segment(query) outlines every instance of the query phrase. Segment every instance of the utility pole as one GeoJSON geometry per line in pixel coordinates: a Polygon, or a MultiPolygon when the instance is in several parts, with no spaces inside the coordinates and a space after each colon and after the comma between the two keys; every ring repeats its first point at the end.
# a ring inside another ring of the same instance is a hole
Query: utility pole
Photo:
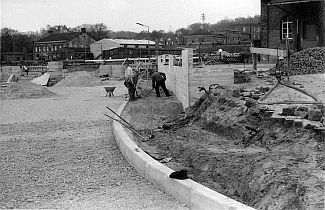
{"type": "Polygon", "coordinates": [[[139,23],[135,23],[141,26],[147,27],[147,34],[148,48],[148,60],[150,60],[150,51],[149,47],[150,49],[149,40],[149,26],[139,23]]]}
{"type": "Polygon", "coordinates": [[[202,23],[205,24],[206,17],[204,13],[201,14],[202,23]]]}

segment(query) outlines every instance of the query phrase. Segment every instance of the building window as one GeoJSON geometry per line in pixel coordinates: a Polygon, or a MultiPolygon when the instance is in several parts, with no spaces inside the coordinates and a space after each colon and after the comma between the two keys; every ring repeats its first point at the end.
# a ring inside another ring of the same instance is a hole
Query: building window
{"type": "Polygon", "coordinates": [[[293,22],[288,18],[290,17],[286,16],[282,19],[282,25],[281,23],[282,30],[281,28],[282,36],[281,38],[284,39],[287,37],[289,39],[293,39],[293,31],[292,33],[293,26],[293,22]]]}

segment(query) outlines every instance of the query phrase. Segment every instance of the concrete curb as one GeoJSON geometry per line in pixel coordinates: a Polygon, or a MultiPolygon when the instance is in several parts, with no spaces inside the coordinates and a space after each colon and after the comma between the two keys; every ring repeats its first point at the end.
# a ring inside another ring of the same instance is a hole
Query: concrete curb
{"type": "MultiPolygon", "coordinates": [[[[173,170],[160,163],[152,158],[141,149],[133,142],[119,122],[114,121],[113,126],[115,139],[120,150],[128,162],[136,169],[138,173],[152,183],[157,185],[165,192],[175,197],[179,201],[187,205],[191,209],[209,210],[213,209],[228,210],[254,210],[254,209],[230,198],[214,191],[197,183],[190,179],[184,180],[178,180],[169,178],[169,175],[173,170]]],[[[119,108],[117,112],[120,116],[127,103],[128,102],[124,102],[119,108]]]]}

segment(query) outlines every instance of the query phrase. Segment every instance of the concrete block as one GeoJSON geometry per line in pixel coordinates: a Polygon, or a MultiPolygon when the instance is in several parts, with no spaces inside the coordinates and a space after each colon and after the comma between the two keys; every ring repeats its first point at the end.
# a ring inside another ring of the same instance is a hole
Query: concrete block
{"type": "Polygon", "coordinates": [[[282,113],[283,116],[294,116],[294,114],[297,108],[297,106],[290,106],[292,107],[287,107],[283,108],[282,113]]]}
{"type": "Polygon", "coordinates": [[[163,182],[164,180],[164,184],[163,187],[164,191],[173,196],[178,200],[187,205],[189,205],[190,201],[191,191],[191,187],[193,183],[194,182],[189,179],[183,180],[179,180],[171,178],[169,178],[169,173],[168,176],[165,176],[163,182]]]}
{"type": "Polygon", "coordinates": [[[285,118],[281,116],[276,115],[272,115],[274,116],[271,116],[271,121],[272,123],[276,123],[283,124],[285,120],[285,118]]]}
{"type": "Polygon", "coordinates": [[[284,127],[288,128],[293,126],[294,120],[295,119],[285,119],[284,124],[283,123],[284,127]]]}
{"type": "Polygon", "coordinates": [[[155,161],[152,158],[141,149],[140,148],[136,150],[138,151],[134,151],[133,160],[133,166],[141,176],[145,177],[146,165],[148,162],[155,161]]]}
{"type": "Polygon", "coordinates": [[[224,210],[252,210],[254,209],[250,207],[240,203],[228,197],[214,191],[199,184],[196,183],[192,185],[190,203],[189,208],[192,210],[209,210],[213,209],[224,210]]]}
{"type": "Polygon", "coordinates": [[[165,183],[164,179],[169,176],[169,174],[173,172],[173,170],[156,161],[151,161],[146,164],[145,174],[145,178],[149,181],[154,183],[161,187],[163,189],[164,189],[163,187],[165,183]]]}

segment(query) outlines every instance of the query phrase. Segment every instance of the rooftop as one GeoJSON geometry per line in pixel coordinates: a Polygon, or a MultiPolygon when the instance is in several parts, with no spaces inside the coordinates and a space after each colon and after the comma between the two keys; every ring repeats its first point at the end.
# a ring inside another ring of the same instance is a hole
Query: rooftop
{"type": "Polygon", "coordinates": [[[56,41],[61,41],[70,40],[75,36],[81,33],[79,32],[70,32],[66,33],[56,33],[50,34],[44,37],[37,41],[37,42],[41,42],[56,41]]]}
{"type": "MultiPolygon", "coordinates": [[[[105,42],[107,40],[107,41],[111,41],[116,42],[122,45],[146,45],[148,44],[148,40],[140,40],[126,39],[103,39],[97,42],[105,42]]],[[[149,40],[149,44],[151,45],[155,45],[155,42],[149,40]]]]}

